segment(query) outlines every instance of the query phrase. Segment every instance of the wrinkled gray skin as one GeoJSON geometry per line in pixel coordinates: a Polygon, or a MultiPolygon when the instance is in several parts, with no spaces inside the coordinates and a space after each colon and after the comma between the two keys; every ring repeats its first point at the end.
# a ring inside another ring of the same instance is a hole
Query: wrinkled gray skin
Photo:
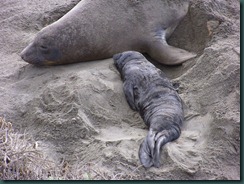
{"type": "Polygon", "coordinates": [[[146,124],[149,128],[148,134],[140,146],[139,155],[140,160],[143,166],[147,168],[152,166],[159,167],[160,165],[160,159],[161,147],[167,143],[176,139],[179,137],[181,132],[180,127],[182,124],[184,116],[183,113],[183,108],[181,99],[170,81],[161,70],[158,69],[152,64],[141,54],[137,52],[129,51],[114,55],[113,57],[115,65],[122,77],[125,96],[129,105],[133,110],[138,111],[146,124]]]}
{"type": "Polygon", "coordinates": [[[64,64],[87,61],[109,58],[118,53],[129,50],[137,51],[149,54],[155,60],[161,63],[169,65],[176,65],[196,56],[196,55],[187,51],[167,45],[166,40],[174,30],[180,21],[186,14],[188,10],[188,0],[98,0],[82,0],[70,11],[57,21],[44,28],[38,33],[34,39],[21,53],[22,59],[29,63],[37,65],[53,65],[64,64]]]}

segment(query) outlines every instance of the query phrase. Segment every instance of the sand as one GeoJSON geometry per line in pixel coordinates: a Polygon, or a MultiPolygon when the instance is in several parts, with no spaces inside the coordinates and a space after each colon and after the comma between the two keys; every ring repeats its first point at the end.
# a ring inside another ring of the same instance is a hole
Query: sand
{"type": "Polygon", "coordinates": [[[58,165],[65,162],[71,172],[86,167],[87,172],[76,178],[107,179],[196,180],[208,180],[217,179],[240,180],[240,3],[236,0],[192,0],[189,12],[170,38],[169,44],[198,53],[197,57],[179,66],[163,66],[152,61],[167,74],[169,78],[180,84],[179,93],[185,104],[185,119],[180,138],[173,142],[169,143],[163,148],[162,159],[163,165],[159,168],[144,169],[140,164],[138,156],[139,145],[147,133],[147,128],[137,112],[130,109],[125,99],[119,74],[115,67],[111,58],[104,60],[52,67],[37,67],[24,62],[19,55],[39,30],[58,19],[78,3],[78,0],[54,0],[50,2],[43,0],[10,0],[1,2],[0,16],[0,116],[11,122],[16,132],[25,132],[37,142],[41,151],[51,160],[58,165]]]}

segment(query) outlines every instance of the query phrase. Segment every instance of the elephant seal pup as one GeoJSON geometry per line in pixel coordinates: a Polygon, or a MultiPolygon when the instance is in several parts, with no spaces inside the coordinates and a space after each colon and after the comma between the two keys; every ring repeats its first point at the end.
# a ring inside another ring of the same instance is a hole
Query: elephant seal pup
{"type": "Polygon", "coordinates": [[[193,53],[168,45],[166,40],[174,30],[180,21],[186,14],[188,10],[188,0],[99,0],[82,0],[70,11],[57,21],[46,27],[41,30],[30,44],[22,51],[21,55],[22,59],[29,63],[37,65],[52,65],[65,64],[102,59],[111,58],[114,54],[129,50],[137,51],[148,54],[155,60],[164,64],[171,65],[179,64],[195,56],[193,53]]]}
{"type": "Polygon", "coordinates": [[[161,147],[167,143],[176,139],[179,137],[181,132],[180,127],[182,124],[184,118],[182,101],[173,85],[161,70],[158,69],[152,64],[140,53],[132,51],[128,51],[126,52],[120,53],[113,56],[116,67],[120,73],[124,83],[123,84],[124,93],[128,103],[132,109],[138,111],[146,124],[149,128],[148,134],[140,146],[139,153],[139,157],[141,162],[144,167],[149,167],[153,166],[158,167],[160,166],[160,159],[161,147]]]}

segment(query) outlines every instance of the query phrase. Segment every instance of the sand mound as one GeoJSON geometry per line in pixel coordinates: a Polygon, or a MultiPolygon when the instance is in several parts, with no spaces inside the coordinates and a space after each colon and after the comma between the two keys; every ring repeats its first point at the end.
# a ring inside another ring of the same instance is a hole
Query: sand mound
{"type": "Polygon", "coordinates": [[[83,175],[79,178],[106,179],[178,179],[182,180],[191,179],[240,179],[240,15],[240,3],[236,0],[196,0],[192,1],[188,14],[170,38],[169,43],[175,46],[196,52],[199,56],[187,62],[181,66],[170,67],[157,64],[170,78],[180,84],[179,93],[186,105],[185,120],[181,137],[176,141],[168,144],[164,147],[162,157],[163,167],[146,169],[140,166],[138,155],[139,145],[147,133],[147,129],[138,113],[131,110],[126,101],[122,89],[122,81],[111,59],[62,66],[48,67],[36,67],[23,62],[19,56],[20,51],[28,44],[40,29],[61,17],[76,4],[79,0],[56,0],[51,2],[27,0],[10,0],[2,3],[0,10],[0,71],[0,117],[4,117],[7,121],[11,121],[16,131],[28,133],[41,147],[45,145],[45,152],[51,152],[50,159],[58,164],[66,162],[71,170],[81,171],[84,166],[89,173],[87,177],[83,175]]]}

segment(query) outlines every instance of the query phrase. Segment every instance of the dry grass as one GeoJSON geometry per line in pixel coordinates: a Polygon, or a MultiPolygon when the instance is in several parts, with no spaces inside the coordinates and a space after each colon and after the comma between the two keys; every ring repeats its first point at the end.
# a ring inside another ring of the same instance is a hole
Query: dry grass
{"type": "Polygon", "coordinates": [[[135,171],[128,174],[121,172],[114,173],[108,172],[102,170],[94,163],[86,163],[78,162],[72,166],[64,160],[58,165],[51,161],[49,157],[45,153],[42,149],[40,149],[37,143],[26,134],[21,134],[14,131],[10,122],[6,122],[3,118],[0,117],[0,180],[79,180],[123,180],[138,179],[136,172],[138,168],[135,168],[135,171]]]}
{"type": "Polygon", "coordinates": [[[20,134],[13,131],[11,122],[7,122],[2,118],[0,118],[0,179],[3,180],[39,179],[43,179],[47,178],[49,174],[48,170],[54,167],[54,163],[47,159],[41,151],[37,149],[37,143],[31,139],[25,134],[20,134]]]}

